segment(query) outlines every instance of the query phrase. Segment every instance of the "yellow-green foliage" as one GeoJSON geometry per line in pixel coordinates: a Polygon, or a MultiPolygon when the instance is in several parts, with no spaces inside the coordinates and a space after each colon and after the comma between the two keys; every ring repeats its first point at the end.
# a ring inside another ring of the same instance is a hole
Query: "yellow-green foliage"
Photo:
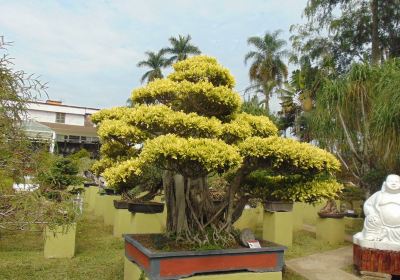
{"type": "Polygon", "coordinates": [[[215,87],[212,83],[205,81],[194,83],[186,81],[176,82],[166,79],[158,79],[148,84],[147,86],[134,90],[131,97],[134,102],[140,104],[157,104],[159,103],[167,105],[177,110],[182,110],[186,112],[195,112],[201,115],[208,116],[228,116],[235,112],[240,108],[241,104],[240,96],[230,88],[223,86],[215,87]]]}
{"type": "Polygon", "coordinates": [[[135,175],[140,176],[143,168],[152,164],[156,164],[166,169],[171,169],[176,170],[189,177],[194,177],[203,176],[213,171],[223,172],[240,165],[242,160],[237,148],[227,144],[221,140],[212,139],[182,138],[172,134],[168,134],[146,141],[143,150],[137,158],[126,161],[115,167],[107,169],[104,173],[104,176],[111,185],[116,185],[129,179],[129,176],[135,175]]]}
{"type": "Polygon", "coordinates": [[[314,203],[329,198],[335,198],[341,190],[343,186],[330,177],[323,174],[316,176],[304,176],[308,174],[300,173],[293,175],[278,175],[270,171],[260,169],[252,172],[246,176],[243,182],[243,191],[251,193],[256,197],[265,200],[284,200],[301,202],[314,203]]]}
{"type": "Polygon", "coordinates": [[[284,200],[303,202],[312,203],[320,201],[324,199],[333,198],[343,189],[343,185],[332,179],[324,180],[320,180],[316,179],[308,182],[294,184],[285,188],[278,188],[271,192],[271,196],[284,200]]]}
{"type": "Polygon", "coordinates": [[[173,81],[168,79],[156,79],[145,86],[134,90],[132,92],[131,98],[134,103],[145,104],[152,104],[156,103],[167,104],[171,104],[175,100],[179,98],[178,85],[179,83],[173,81]]]}
{"type": "Polygon", "coordinates": [[[129,146],[125,144],[118,141],[107,141],[102,144],[102,145],[100,149],[101,155],[105,155],[109,158],[117,159],[126,159],[126,157],[132,157],[137,155],[138,153],[138,149],[133,146],[129,146]]]}
{"type": "Polygon", "coordinates": [[[195,56],[179,62],[178,62],[173,65],[175,72],[171,73],[168,78],[175,81],[182,81],[184,80],[196,83],[202,81],[207,81],[211,83],[215,86],[226,86],[232,89],[235,85],[235,81],[229,70],[219,65],[216,59],[211,57],[203,56],[195,56]]]}
{"type": "Polygon", "coordinates": [[[245,113],[239,113],[231,122],[223,124],[222,133],[223,133],[222,138],[226,140],[228,143],[232,143],[243,140],[249,137],[253,136],[266,137],[270,136],[277,135],[278,130],[276,126],[266,117],[262,116],[256,116],[245,113]]]}
{"type": "Polygon", "coordinates": [[[112,159],[109,157],[105,155],[103,155],[101,159],[95,162],[92,166],[91,170],[97,174],[99,175],[105,171],[106,169],[111,167],[116,164],[117,159],[112,159]]]}
{"type": "Polygon", "coordinates": [[[179,111],[175,111],[164,105],[154,105],[150,106],[144,105],[140,105],[131,110],[130,114],[125,117],[128,124],[133,125],[141,129],[157,135],[162,134],[173,133],[182,136],[204,137],[209,138],[217,137],[220,133],[220,121],[215,118],[209,118],[197,115],[196,113],[191,113],[187,114],[179,111]]]}
{"type": "Polygon", "coordinates": [[[100,123],[104,120],[117,120],[121,119],[125,116],[128,115],[131,109],[126,107],[116,107],[108,109],[103,109],[98,112],[94,113],[91,117],[92,122],[96,124],[100,123]]]}
{"type": "Polygon", "coordinates": [[[333,172],[339,171],[340,165],[339,161],[331,154],[324,150],[307,143],[301,143],[295,140],[274,136],[269,138],[252,137],[245,140],[239,144],[239,148],[242,155],[247,160],[257,160],[257,164],[266,165],[272,169],[285,171],[289,173],[304,172],[316,173],[324,171],[333,172]]]}
{"type": "MultiPolygon", "coordinates": [[[[318,197],[332,196],[340,189],[340,185],[330,180],[330,175],[339,170],[339,163],[331,154],[312,145],[278,137],[278,128],[266,117],[237,112],[241,103],[239,95],[232,90],[235,81],[228,70],[219,65],[214,58],[203,56],[196,56],[174,64],[175,71],[165,79],[156,80],[143,87],[133,91],[132,98],[136,106],[132,108],[116,108],[101,111],[93,115],[93,121],[99,125],[99,134],[103,143],[101,150],[102,158],[94,167],[98,172],[102,172],[110,186],[134,186],[137,178],[141,178],[149,168],[155,166],[191,177],[204,176],[211,173],[232,172],[240,167],[249,172],[260,169],[266,169],[270,172],[286,175],[285,183],[279,184],[270,180],[268,186],[256,183],[256,188],[248,187],[249,192],[260,193],[260,189],[264,189],[265,196],[305,201],[313,201],[318,197]],[[136,149],[135,144],[144,144],[136,149]]],[[[277,174],[266,174],[273,177],[277,174]]]]}
{"type": "Polygon", "coordinates": [[[97,132],[100,137],[104,140],[110,140],[115,139],[128,141],[132,143],[139,143],[144,141],[148,136],[141,130],[134,126],[130,125],[124,120],[103,120],[97,132]]]}

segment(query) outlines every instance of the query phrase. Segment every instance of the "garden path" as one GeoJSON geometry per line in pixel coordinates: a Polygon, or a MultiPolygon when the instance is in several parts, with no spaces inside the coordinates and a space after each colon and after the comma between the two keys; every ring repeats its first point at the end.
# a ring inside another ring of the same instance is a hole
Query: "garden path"
{"type": "Polygon", "coordinates": [[[291,270],[310,280],[359,280],[360,278],[341,269],[348,266],[352,263],[353,252],[352,246],[347,246],[334,250],[328,251],[323,253],[319,253],[304,257],[293,259],[286,262],[287,267],[291,270]]]}

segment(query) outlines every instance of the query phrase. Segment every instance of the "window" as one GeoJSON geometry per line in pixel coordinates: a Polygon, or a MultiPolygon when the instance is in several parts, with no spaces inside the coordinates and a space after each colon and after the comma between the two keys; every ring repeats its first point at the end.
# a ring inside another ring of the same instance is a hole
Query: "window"
{"type": "Polygon", "coordinates": [[[69,142],[78,143],[80,142],[80,136],[73,135],[69,135],[69,142]]]}
{"type": "Polygon", "coordinates": [[[65,123],[65,113],[56,113],[56,123],[65,123]]]}

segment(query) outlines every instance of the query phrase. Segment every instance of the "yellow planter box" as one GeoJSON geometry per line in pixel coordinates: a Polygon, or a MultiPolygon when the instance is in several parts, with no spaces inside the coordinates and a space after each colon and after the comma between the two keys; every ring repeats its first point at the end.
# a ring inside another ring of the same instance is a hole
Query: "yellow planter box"
{"type": "Polygon", "coordinates": [[[293,238],[293,212],[270,212],[266,211],[263,215],[263,239],[266,240],[271,241],[275,243],[287,246],[291,246],[293,238]]]}
{"type": "Polygon", "coordinates": [[[319,218],[317,219],[316,230],[316,238],[320,240],[323,240],[331,244],[339,244],[344,242],[345,234],[345,232],[344,219],[326,218],[319,218]]]}
{"type": "MultiPolygon", "coordinates": [[[[236,273],[228,273],[212,274],[197,276],[193,276],[184,279],[197,280],[241,280],[245,279],[258,280],[282,280],[282,272],[238,272],[236,273]]],[[[134,263],[130,261],[125,257],[124,260],[124,280],[149,280],[149,278],[142,274],[142,270],[134,263]]]]}
{"type": "Polygon", "coordinates": [[[45,236],[44,255],[45,258],[71,258],[74,256],[75,248],[76,224],[75,223],[65,227],[61,226],[57,227],[56,229],[52,231],[46,227],[44,232],[45,236]]]}

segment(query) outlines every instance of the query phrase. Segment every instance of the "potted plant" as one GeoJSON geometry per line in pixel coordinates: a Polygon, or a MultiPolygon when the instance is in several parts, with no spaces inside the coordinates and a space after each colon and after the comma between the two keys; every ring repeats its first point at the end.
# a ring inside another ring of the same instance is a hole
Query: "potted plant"
{"type": "Polygon", "coordinates": [[[336,201],[333,199],[328,199],[325,206],[318,212],[319,217],[322,218],[329,218],[340,219],[344,217],[345,215],[345,213],[340,211],[337,206],[336,201]]]}
{"type": "Polygon", "coordinates": [[[73,187],[82,184],[83,178],[78,175],[78,167],[75,162],[68,158],[59,157],[55,157],[46,169],[41,170],[35,180],[40,185],[39,189],[42,195],[43,195],[54,204],[54,208],[52,212],[59,217],[60,225],[51,225],[45,228],[45,241],[44,254],[46,258],[70,258],[74,256],[75,248],[76,222],[78,208],[73,203],[73,198],[83,189],[80,187],[73,187]],[[65,208],[66,204],[70,208],[65,208]]]}
{"type": "MultiPolygon", "coordinates": [[[[147,203],[152,200],[158,195],[159,195],[162,189],[162,183],[161,172],[157,167],[151,166],[146,168],[140,178],[130,178],[132,179],[125,182],[121,182],[117,185],[112,186],[105,188],[106,193],[120,194],[121,198],[113,201],[115,209],[128,209],[129,203],[133,203],[136,205],[141,204],[145,207],[147,205],[151,205],[147,208],[152,208],[153,203],[147,203]]],[[[100,161],[93,166],[93,170],[99,175],[105,170],[105,168],[100,161]]]]}
{"type": "MultiPolygon", "coordinates": [[[[255,116],[240,112],[240,96],[233,90],[234,80],[228,70],[219,65],[213,57],[197,56],[175,64],[175,71],[165,79],[159,79],[133,91],[132,100],[136,105],[132,108],[123,107],[103,110],[93,115],[92,119],[99,127],[99,134],[103,141],[102,158],[98,164],[104,170],[103,174],[110,186],[116,186],[141,177],[150,165],[161,169],[167,216],[166,234],[159,237],[167,240],[164,250],[170,249],[172,243],[182,246],[169,253],[154,249],[154,241],[149,236],[125,235],[125,248],[128,265],[137,265],[152,279],[176,279],[202,272],[229,271],[243,270],[281,273],[284,247],[261,241],[262,248],[250,250],[239,245],[233,224],[238,220],[250,199],[259,197],[260,189],[244,187],[245,179],[254,171],[265,170],[276,176],[287,176],[298,184],[291,191],[303,192],[305,197],[320,196],[323,188],[325,195],[333,195],[332,189],[324,189],[327,181],[333,181],[332,174],[339,170],[340,165],[336,158],[329,153],[314,146],[277,136],[278,128],[265,116],[255,116]],[[216,174],[225,175],[228,183],[224,189],[223,202],[216,205],[211,198],[208,178],[216,174]],[[160,266],[155,265],[159,260],[160,266]]],[[[341,185],[335,185],[339,190],[341,185]]]]}
{"type": "Polygon", "coordinates": [[[347,183],[343,189],[339,197],[340,201],[343,202],[344,209],[343,209],[346,217],[352,218],[356,218],[360,216],[361,212],[361,207],[356,207],[355,203],[359,203],[363,201],[365,198],[365,191],[351,183],[347,183]]]}
{"type": "Polygon", "coordinates": [[[316,228],[316,238],[327,242],[331,244],[339,244],[344,241],[345,233],[345,224],[343,218],[345,215],[345,213],[340,211],[337,206],[335,199],[331,198],[327,200],[326,204],[318,213],[319,218],[317,219],[316,228]]]}
{"type": "MultiPolygon", "coordinates": [[[[113,236],[119,237],[126,233],[155,233],[164,231],[166,218],[165,217],[164,204],[158,198],[161,192],[162,186],[161,174],[160,170],[152,166],[144,170],[143,175],[139,178],[133,178],[107,188],[113,189],[115,193],[120,193],[120,196],[111,202],[113,209],[109,209],[108,203],[104,208],[104,219],[105,223],[113,225],[113,236]],[[110,216],[113,216],[113,222],[108,221],[110,216]],[[144,221],[146,225],[138,225],[144,221]],[[153,201],[157,199],[160,201],[153,201]]],[[[94,169],[98,174],[102,171],[101,166],[95,164],[94,169]]]]}

